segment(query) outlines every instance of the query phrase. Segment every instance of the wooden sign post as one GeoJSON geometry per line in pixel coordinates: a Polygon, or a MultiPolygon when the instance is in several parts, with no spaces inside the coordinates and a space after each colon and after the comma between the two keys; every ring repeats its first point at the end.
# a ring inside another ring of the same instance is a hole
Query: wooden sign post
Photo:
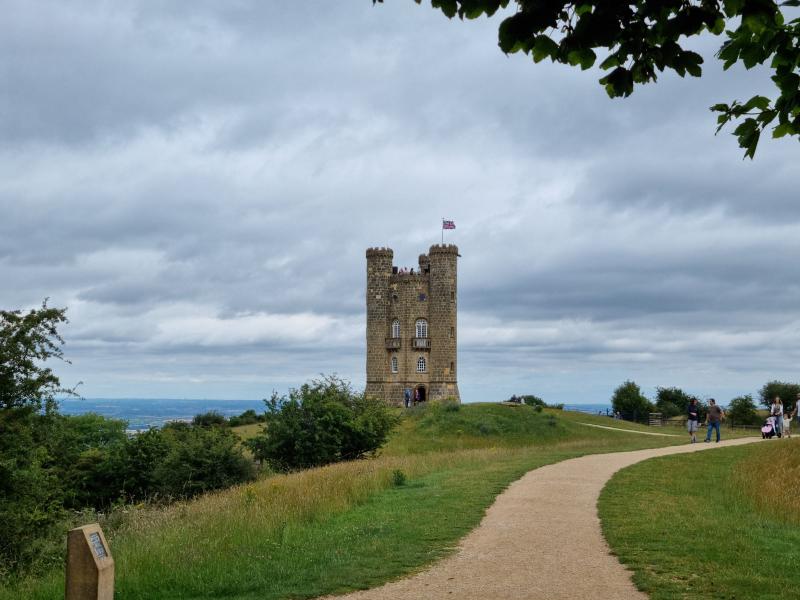
{"type": "Polygon", "coordinates": [[[111,555],[109,547],[98,524],[90,524],[69,531],[67,543],[66,590],[65,600],[113,600],[114,590],[114,561],[111,555]]]}

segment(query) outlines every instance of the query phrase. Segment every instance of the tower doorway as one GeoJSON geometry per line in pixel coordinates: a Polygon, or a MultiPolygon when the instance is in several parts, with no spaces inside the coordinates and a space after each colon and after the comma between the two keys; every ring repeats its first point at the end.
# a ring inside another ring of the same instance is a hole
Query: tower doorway
{"type": "Polygon", "coordinates": [[[418,402],[424,402],[427,400],[426,389],[424,385],[419,385],[415,391],[415,400],[418,402]]]}

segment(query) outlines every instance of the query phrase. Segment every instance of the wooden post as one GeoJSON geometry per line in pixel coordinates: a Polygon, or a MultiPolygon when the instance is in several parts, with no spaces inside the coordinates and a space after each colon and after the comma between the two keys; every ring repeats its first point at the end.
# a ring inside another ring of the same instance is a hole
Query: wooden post
{"type": "Polygon", "coordinates": [[[65,600],[113,600],[114,592],[114,561],[103,533],[97,523],[69,530],[67,544],[66,588],[65,600]]]}

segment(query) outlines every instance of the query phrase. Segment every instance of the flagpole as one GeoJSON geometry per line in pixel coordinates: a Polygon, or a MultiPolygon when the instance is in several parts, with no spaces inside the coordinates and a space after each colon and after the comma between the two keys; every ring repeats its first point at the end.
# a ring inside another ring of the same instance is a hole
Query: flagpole
{"type": "Polygon", "coordinates": [[[442,239],[442,245],[444,245],[443,239],[444,225],[444,218],[442,218],[442,229],[441,233],[442,239]]]}

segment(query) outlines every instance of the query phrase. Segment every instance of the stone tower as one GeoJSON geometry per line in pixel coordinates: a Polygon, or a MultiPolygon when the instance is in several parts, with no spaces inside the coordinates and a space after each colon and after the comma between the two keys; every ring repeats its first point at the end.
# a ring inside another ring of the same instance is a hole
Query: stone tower
{"type": "Polygon", "coordinates": [[[384,399],[389,404],[402,406],[404,402],[404,390],[408,389],[421,400],[452,398],[460,402],[457,380],[457,266],[458,250],[455,245],[433,245],[428,254],[419,255],[418,268],[407,270],[393,266],[393,251],[388,248],[371,248],[366,251],[367,267],[366,307],[367,311],[367,375],[366,394],[384,399]]]}

